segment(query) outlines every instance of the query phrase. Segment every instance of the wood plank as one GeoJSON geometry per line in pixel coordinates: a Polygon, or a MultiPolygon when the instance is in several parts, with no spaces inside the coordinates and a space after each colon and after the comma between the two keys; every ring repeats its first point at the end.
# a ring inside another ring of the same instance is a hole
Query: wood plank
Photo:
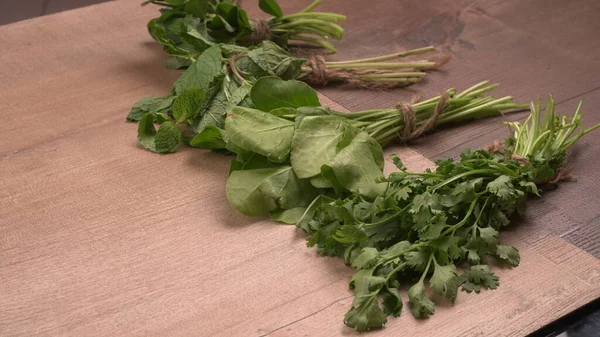
{"type": "MultiPolygon", "coordinates": [[[[304,245],[304,236],[292,227],[277,225],[268,220],[243,217],[228,205],[223,192],[228,161],[222,155],[187,149],[173,155],[159,156],[140,149],[135,140],[135,125],[123,122],[124,113],[142,96],[165,94],[178,73],[159,66],[165,57],[155,44],[149,44],[144,23],[155,14],[152,8],[140,8],[137,1],[118,1],[0,27],[0,43],[9,46],[11,53],[0,54],[3,67],[0,89],[0,203],[0,335],[5,336],[189,336],[293,336],[297,335],[330,336],[352,334],[340,321],[351,300],[346,281],[352,270],[336,259],[318,257],[304,245]]],[[[502,286],[497,290],[476,295],[461,293],[455,307],[440,304],[437,314],[427,321],[415,321],[405,308],[402,317],[391,320],[387,329],[372,334],[382,336],[403,334],[513,336],[530,332],[600,295],[600,261],[544,227],[549,218],[526,217],[519,229],[502,235],[522,249],[522,265],[514,270],[499,270],[502,286]]],[[[432,163],[410,148],[401,147],[388,150],[399,153],[411,169],[422,170],[432,163]]],[[[333,91],[322,91],[321,101],[352,109],[366,92],[352,93],[358,97],[344,100],[333,91]]],[[[593,187],[593,181],[562,186],[560,193],[574,193],[593,187]]],[[[562,219],[565,230],[574,226],[570,213],[562,219]]],[[[424,16],[434,13],[434,7],[422,1],[424,16]]],[[[418,2],[407,2],[404,8],[420,8],[418,2]]],[[[352,26],[350,30],[364,35],[362,26],[352,26]]],[[[301,6],[296,2],[287,1],[284,6],[301,6]]],[[[339,2],[329,0],[328,6],[339,6],[339,2]]],[[[570,201],[569,207],[585,208],[570,201]]],[[[416,23],[420,18],[406,17],[416,23]]]]}

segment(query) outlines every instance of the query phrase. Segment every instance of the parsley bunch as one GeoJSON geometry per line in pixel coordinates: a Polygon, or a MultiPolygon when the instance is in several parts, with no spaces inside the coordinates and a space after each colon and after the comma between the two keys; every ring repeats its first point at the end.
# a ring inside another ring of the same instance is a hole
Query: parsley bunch
{"type": "Polygon", "coordinates": [[[317,246],[320,254],[340,257],[357,270],[349,283],[356,297],[343,322],[359,331],[384,327],[388,315],[399,316],[403,301],[398,289],[406,284],[411,285],[407,294],[413,315],[418,318],[426,318],[435,312],[435,304],[427,294],[427,288],[453,303],[460,288],[468,292],[499,287],[498,277],[490,270],[489,263],[493,260],[511,266],[518,266],[520,259],[518,249],[509,245],[501,245],[498,232],[510,223],[514,214],[523,212],[528,195],[540,196],[537,184],[555,183],[565,162],[566,150],[584,135],[599,127],[600,123],[586,130],[581,124],[579,108],[573,118],[554,115],[554,101],[550,99],[542,117],[539,103],[533,104],[531,114],[525,123],[507,123],[516,134],[492,150],[465,150],[458,161],[448,158],[437,161],[436,171],[408,172],[398,157],[392,158],[400,171],[379,180],[382,192],[375,197],[368,197],[361,193],[341,194],[337,197],[322,195],[316,198],[295,224],[309,234],[308,246],[317,246]]]}

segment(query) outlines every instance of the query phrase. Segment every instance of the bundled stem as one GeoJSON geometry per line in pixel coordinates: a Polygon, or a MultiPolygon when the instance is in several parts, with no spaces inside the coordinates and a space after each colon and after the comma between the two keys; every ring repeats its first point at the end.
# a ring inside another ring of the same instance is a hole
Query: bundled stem
{"type": "Polygon", "coordinates": [[[341,40],[344,34],[344,29],[337,24],[338,21],[346,19],[346,16],[334,13],[318,12],[312,11],[321,4],[322,0],[315,0],[313,3],[298,13],[273,18],[267,21],[271,33],[285,36],[288,41],[297,41],[317,47],[322,47],[334,53],[336,52],[335,46],[328,42],[329,38],[341,40]]]}
{"type": "MultiPolygon", "coordinates": [[[[342,83],[359,88],[388,89],[420,82],[423,77],[427,75],[426,70],[433,69],[444,65],[450,58],[441,57],[436,61],[423,60],[399,62],[380,62],[421,54],[435,52],[435,47],[430,46],[368,59],[335,62],[327,62],[322,55],[313,56],[306,60],[289,56],[289,63],[304,62],[299,72],[290,78],[301,80],[316,86],[321,86],[331,83],[342,83]]],[[[237,69],[239,66],[236,62],[249,55],[248,54],[235,55],[229,62],[230,67],[238,79],[243,82],[251,81],[255,78],[254,74],[244,72],[237,69]]],[[[282,49],[279,53],[285,53],[282,49]]]]}
{"type": "Polygon", "coordinates": [[[443,66],[449,61],[449,57],[443,57],[436,60],[425,60],[394,62],[382,62],[436,51],[432,45],[426,47],[372,58],[337,62],[328,62],[320,55],[311,57],[303,68],[299,79],[305,80],[311,84],[321,86],[331,82],[342,82],[358,87],[385,89],[417,83],[427,74],[425,71],[443,66]]]}
{"type": "Polygon", "coordinates": [[[449,89],[443,94],[421,102],[412,104],[408,103],[399,103],[395,109],[377,109],[339,114],[351,120],[355,126],[364,128],[378,143],[385,145],[396,138],[402,141],[409,141],[432,129],[437,126],[487,117],[501,115],[503,110],[527,108],[527,105],[515,103],[512,97],[508,96],[497,99],[490,96],[481,96],[499,86],[495,84],[489,85],[489,81],[483,81],[457,94],[455,89],[449,89]]]}
{"type": "Polygon", "coordinates": [[[530,107],[531,113],[523,123],[519,122],[505,122],[514,133],[514,143],[512,151],[513,154],[521,157],[527,158],[536,156],[548,161],[562,153],[582,137],[586,134],[600,127],[600,123],[586,129],[584,128],[581,120],[582,116],[580,111],[583,101],[580,101],[576,111],[572,117],[563,116],[559,118],[555,113],[555,102],[550,96],[543,115],[541,111],[540,101],[532,102],[530,107]]]}

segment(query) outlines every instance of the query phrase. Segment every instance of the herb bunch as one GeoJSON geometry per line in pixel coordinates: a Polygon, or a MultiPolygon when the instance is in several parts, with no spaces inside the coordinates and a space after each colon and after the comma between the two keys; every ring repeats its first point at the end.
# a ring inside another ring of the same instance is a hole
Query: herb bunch
{"type": "MultiPolygon", "coordinates": [[[[384,184],[375,184],[376,179],[382,177],[383,161],[382,146],[388,144],[394,136],[403,139],[407,111],[400,109],[386,109],[347,113],[338,112],[320,105],[316,92],[305,84],[297,81],[286,81],[273,77],[265,77],[257,81],[250,91],[251,107],[235,106],[228,112],[223,129],[219,129],[220,137],[198,134],[190,143],[195,146],[213,145],[218,137],[220,149],[225,149],[238,155],[231,165],[227,188],[228,201],[244,214],[253,216],[269,213],[276,220],[294,224],[315,196],[345,191],[354,191],[368,198],[375,198],[383,192],[384,184]]],[[[523,106],[513,103],[510,97],[497,100],[481,95],[495,87],[483,82],[457,95],[452,88],[445,94],[414,105],[409,113],[417,112],[409,118],[416,122],[409,133],[411,137],[419,136],[430,129],[422,128],[454,121],[464,122],[478,118],[501,115],[501,110],[519,108],[523,106]]]]}
{"type": "Polygon", "coordinates": [[[338,39],[343,38],[344,30],[336,22],[347,19],[344,15],[313,11],[323,0],[317,0],[301,11],[290,15],[284,15],[276,0],[259,0],[259,6],[262,11],[272,16],[268,19],[249,19],[244,9],[236,5],[236,1],[222,0],[152,0],[142,3],[145,5],[150,3],[161,6],[161,15],[157,18],[150,20],[148,24],[148,29],[151,36],[163,45],[165,50],[177,59],[170,61],[171,65],[183,62],[194,54],[200,54],[212,44],[219,43],[246,46],[256,45],[265,40],[273,41],[282,47],[287,48],[290,42],[301,42],[312,46],[325,48],[332,52],[336,51],[335,47],[329,42],[329,38],[338,39]]]}
{"type": "Polygon", "coordinates": [[[549,99],[543,118],[538,104],[533,104],[531,114],[525,123],[508,123],[515,134],[492,152],[485,150],[466,150],[458,161],[448,158],[437,161],[436,171],[408,172],[398,157],[393,160],[400,170],[381,180],[382,193],[373,198],[360,193],[351,193],[341,197],[319,196],[306,208],[297,225],[309,234],[308,246],[317,246],[320,254],[340,257],[357,270],[349,282],[356,299],[343,320],[347,325],[361,331],[383,327],[389,315],[399,316],[403,303],[398,288],[409,284],[408,297],[412,314],[418,318],[425,318],[435,313],[435,303],[427,296],[427,288],[453,303],[460,288],[468,292],[499,287],[498,277],[491,271],[489,263],[494,260],[513,267],[520,263],[518,248],[500,244],[499,231],[510,223],[514,213],[523,213],[528,195],[540,196],[537,184],[555,183],[565,162],[566,150],[584,135],[599,127],[583,128],[579,111],[571,118],[554,115],[554,101],[549,99]]]}
{"type": "MultiPolygon", "coordinates": [[[[358,87],[387,89],[397,86],[403,86],[418,82],[426,75],[425,71],[442,66],[449,61],[449,57],[444,55],[434,55],[428,59],[397,62],[383,62],[436,51],[432,46],[408,51],[364,59],[332,62],[328,62],[320,55],[315,55],[305,59],[292,57],[286,49],[288,38],[316,44],[335,52],[334,46],[326,40],[329,35],[338,38],[342,38],[343,30],[333,22],[343,17],[339,15],[330,13],[316,13],[311,11],[322,1],[316,1],[302,12],[286,16],[280,16],[281,10],[275,0],[259,1],[260,8],[275,16],[268,21],[258,20],[250,25],[244,10],[226,1],[190,0],[175,0],[167,2],[157,1],[151,2],[165,6],[160,17],[152,20],[147,24],[150,34],[172,58],[166,61],[166,67],[177,69],[189,67],[208,49],[216,45],[220,46],[224,58],[229,58],[230,68],[238,75],[250,80],[259,76],[265,71],[273,75],[282,75],[284,79],[300,79],[315,85],[323,85],[333,82],[347,83],[358,87]],[[267,38],[256,38],[255,33],[266,29],[274,34],[267,38]],[[222,25],[228,20],[232,21],[224,27],[234,27],[223,32],[222,25]],[[260,67],[245,68],[249,63],[258,63],[260,67]],[[294,74],[283,75],[288,69],[292,65],[294,74]],[[304,34],[313,34],[320,38],[308,36],[304,34]],[[215,32],[214,26],[220,27],[215,32]],[[277,43],[281,48],[274,48],[277,43]],[[250,62],[242,59],[251,58],[250,62]],[[238,65],[238,59],[243,61],[238,65]],[[285,59],[285,64],[279,64],[285,59]]],[[[201,62],[198,66],[204,66],[201,62]]]]}

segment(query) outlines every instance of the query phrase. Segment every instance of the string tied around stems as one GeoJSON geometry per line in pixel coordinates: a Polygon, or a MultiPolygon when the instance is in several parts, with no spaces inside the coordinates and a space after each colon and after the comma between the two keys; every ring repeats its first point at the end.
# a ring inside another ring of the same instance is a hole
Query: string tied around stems
{"type": "Polygon", "coordinates": [[[252,21],[254,25],[252,33],[250,37],[251,42],[255,45],[259,44],[263,41],[272,39],[272,33],[269,24],[267,20],[261,19],[253,19],[252,21]]]}
{"type": "MultiPolygon", "coordinates": [[[[504,143],[498,140],[496,140],[490,144],[487,145],[483,148],[487,151],[491,153],[496,153],[504,155],[506,154],[504,143]]],[[[511,158],[512,159],[516,161],[522,166],[527,165],[530,161],[525,157],[519,155],[513,154],[512,153],[511,158]]]]}
{"type": "MultiPolygon", "coordinates": [[[[574,179],[571,167],[559,167],[556,172],[553,178],[542,181],[538,181],[535,183],[541,183],[545,184],[556,185],[562,181],[569,181],[574,179]]],[[[496,153],[506,155],[505,144],[497,140],[489,144],[483,148],[490,153],[496,153]]],[[[523,166],[529,164],[529,160],[525,157],[516,154],[512,154],[510,158],[518,162],[520,166],[523,166]]]]}
{"type": "Polygon", "coordinates": [[[447,101],[449,97],[448,93],[443,93],[440,97],[431,116],[425,123],[418,127],[417,126],[417,120],[416,113],[412,105],[413,103],[409,103],[403,102],[396,105],[396,108],[403,114],[404,124],[403,134],[399,136],[402,141],[407,142],[417,138],[426,132],[434,128],[444,110],[447,101]]]}
{"type": "Polygon", "coordinates": [[[310,76],[306,79],[311,85],[318,86],[323,86],[332,81],[341,81],[351,86],[372,89],[391,89],[400,86],[411,84],[413,82],[404,82],[400,81],[396,82],[381,82],[365,80],[360,78],[361,75],[385,74],[391,72],[387,70],[367,70],[345,69],[328,69],[327,64],[324,57],[320,55],[315,55],[310,57],[309,57],[306,65],[310,68],[310,76]]]}

